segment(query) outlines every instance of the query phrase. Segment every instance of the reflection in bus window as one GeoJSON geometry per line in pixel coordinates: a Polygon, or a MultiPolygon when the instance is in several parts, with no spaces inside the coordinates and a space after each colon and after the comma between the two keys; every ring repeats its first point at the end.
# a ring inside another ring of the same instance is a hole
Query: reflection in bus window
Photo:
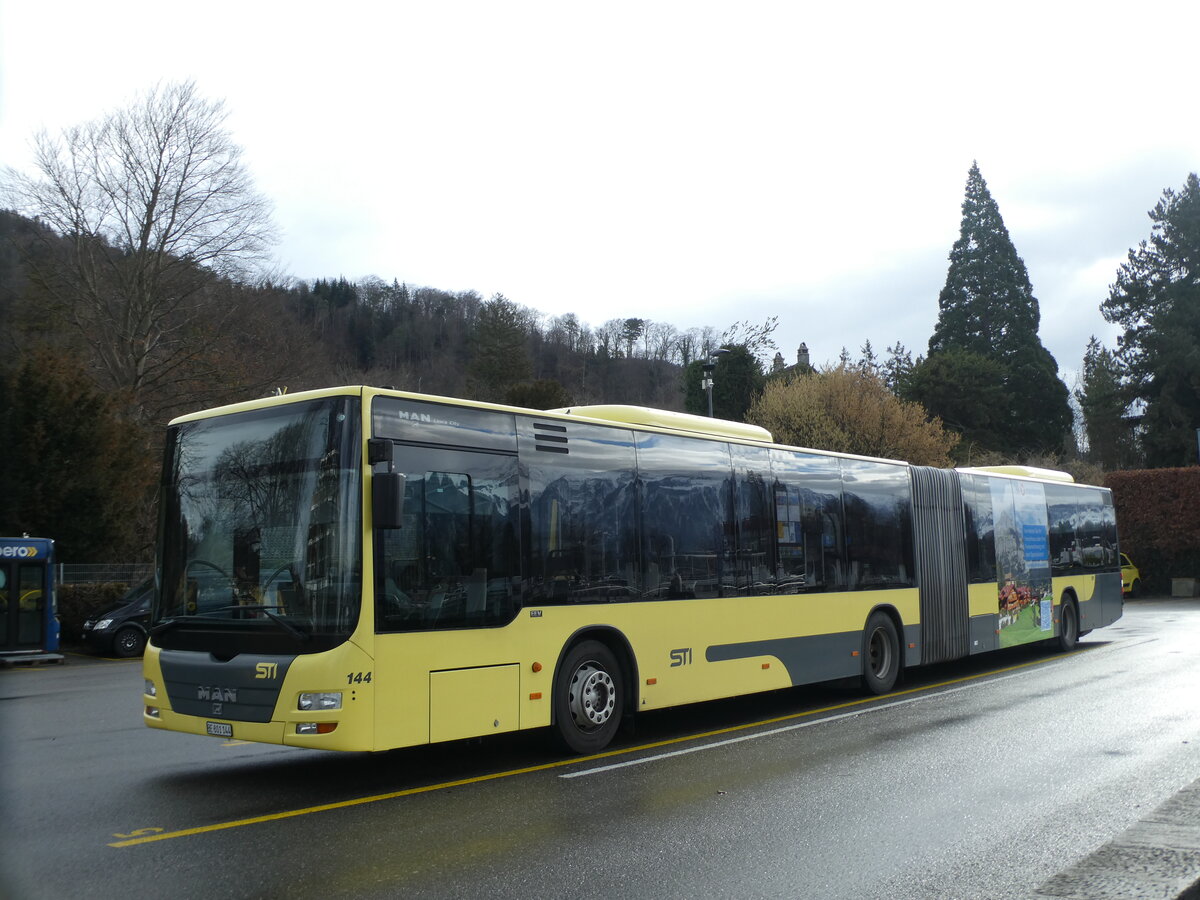
{"type": "Polygon", "coordinates": [[[516,497],[516,457],[408,447],[396,447],[397,466],[406,474],[403,527],[380,531],[376,576],[377,631],[397,631],[492,626],[510,622],[518,606],[517,584],[520,557],[516,497]]]}
{"type": "Polygon", "coordinates": [[[735,471],[735,493],[736,553],[735,586],[737,593],[745,595],[772,594],[777,592],[778,566],[775,550],[775,521],[772,503],[774,486],[771,471],[770,451],[765,448],[730,445],[735,471]]]}
{"type": "Polygon", "coordinates": [[[840,590],[846,585],[843,546],[842,491],[838,459],[808,454],[771,450],[771,456],[775,482],[775,507],[780,572],[777,593],[840,590]]]}
{"type": "Polygon", "coordinates": [[[552,604],[630,600],[640,596],[641,583],[637,565],[636,515],[634,497],[634,457],[632,435],[627,431],[573,423],[569,426],[522,423],[521,444],[529,478],[531,532],[529,593],[531,603],[552,604]]]}
{"type": "Polygon", "coordinates": [[[724,443],[695,441],[687,438],[650,434],[637,434],[638,473],[643,489],[643,565],[646,595],[671,599],[736,595],[732,555],[734,533],[731,506],[732,475],[729,450],[724,443]]]}
{"type": "Polygon", "coordinates": [[[1109,495],[1096,489],[1062,485],[1047,485],[1045,491],[1048,513],[1051,569],[1054,575],[1078,574],[1093,571],[1115,571],[1119,569],[1117,552],[1115,515],[1109,495]]]}
{"type": "Polygon", "coordinates": [[[987,480],[984,476],[961,474],[961,485],[964,507],[964,513],[968,576],[969,582],[973,584],[996,582],[995,530],[991,491],[987,480]]]}
{"type": "Polygon", "coordinates": [[[843,501],[846,519],[846,545],[849,570],[848,585],[852,588],[887,588],[912,586],[914,573],[911,538],[911,491],[909,473],[905,467],[867,461],[843,459],[841,463],[843,486],[843,501]]]}

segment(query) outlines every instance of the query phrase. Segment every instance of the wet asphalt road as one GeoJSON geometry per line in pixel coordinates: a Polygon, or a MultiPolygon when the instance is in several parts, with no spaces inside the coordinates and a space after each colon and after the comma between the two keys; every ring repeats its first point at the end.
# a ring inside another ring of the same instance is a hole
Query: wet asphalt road
{"type": "Polygon", "coordinates": [[[1200,600],[1149,600],[1130,603],[1122,620],[1085,638],[1075,655],[1021,649],[912,672],[897,695],[868,701],[844,686],[808,688],[648,715],[602,759],[562,759],[539,733],[380,754],[334,754],[237,743],[146,730],[140,723],[140,664],[70,656],[66,666],[0,671],[0,806],[5,821],[0,849],[0,897],[768,897],[1023,898],[1200,777],[1200,600]]]}

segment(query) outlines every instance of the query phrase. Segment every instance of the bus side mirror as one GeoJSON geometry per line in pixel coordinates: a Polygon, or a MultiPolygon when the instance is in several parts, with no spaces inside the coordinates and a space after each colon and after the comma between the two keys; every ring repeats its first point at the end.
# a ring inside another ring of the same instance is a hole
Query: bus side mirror
{"type": "Polygon", "coordinates": [[[375,472],[373,476],[373,522],[375,529],[391,529],[403,527],[403,509],[406,479],[404,474],[397,472],[375,472]]]}

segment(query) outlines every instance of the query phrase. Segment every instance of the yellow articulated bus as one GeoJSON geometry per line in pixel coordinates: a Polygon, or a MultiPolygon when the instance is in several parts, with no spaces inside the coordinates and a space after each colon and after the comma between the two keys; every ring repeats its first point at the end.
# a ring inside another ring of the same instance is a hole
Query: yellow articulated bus
{"type": "Polygon", "coordinates": [[[180,417],[168,429],[162,482],[158,585],[145,661],[144,720],[149,727],[313,748],[375,751],[547,726],[574,753],[598,752],[633,713],[834,679],[859,678],[868,692],[889,693],[902,669],[1037,640],[1072,648],[1079,634],[1115,621],[1123,612],[1116,525],[1110,492],[1038,470],[950,470],[781,446],[758,427],[624,405],[538,411],[364,387],[345,387],[263,399],[180,417]]]}

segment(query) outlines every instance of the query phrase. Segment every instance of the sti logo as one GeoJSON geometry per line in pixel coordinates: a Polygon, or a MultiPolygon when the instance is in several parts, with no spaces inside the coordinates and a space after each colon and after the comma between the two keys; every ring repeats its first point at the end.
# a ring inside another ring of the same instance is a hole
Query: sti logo
{"type": "Polygon", "coordinates": [[[274,662],[261,662],[256,665],[256,670],[255,679],[266,679],[273,680],[277,678],[277,668],[278,664],[274,662]]]}

